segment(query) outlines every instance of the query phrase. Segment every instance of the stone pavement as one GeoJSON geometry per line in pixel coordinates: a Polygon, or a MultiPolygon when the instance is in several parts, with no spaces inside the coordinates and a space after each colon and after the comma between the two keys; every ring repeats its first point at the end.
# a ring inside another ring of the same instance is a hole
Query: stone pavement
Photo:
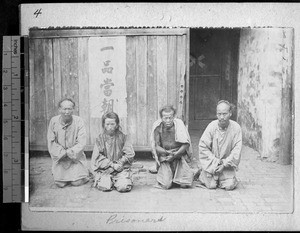
{"type": "MultiPolygon", "coordinates": [[[[232,191],[227,191],[219,189],[214,190],[210,190],[196,186],[198,182],[194,182],[193,187],[188,189],[174,188],[167,190],[154,189],[155,175],[148,172],[148,168],[154,164],[153,159],[138,157],[132,167],[134,187],[130,193],[119,193],[114,190],[110,192],[102,192],[92,187],[92,181],[80,187],[66,187],[62,189],[57,187],[53,182],[51,171],[51,158],[45,155],[31,157],[30,162],[30,207],[32,211],[74,211],[117,212],[217,212],[226,213],[224,212],[244,213],[291,213],[293,209],[293,172],[292,165],[281,165],[269,162],[259,161],[257,152],[248,147],[244,146],[242,152],[242,157],[237,176],[240,182],[236,189],[232,191]]],[[[192,141],[194,146],[194,154],[197,154],[197,145],[199,137],[192,137],[192,141]]]]}

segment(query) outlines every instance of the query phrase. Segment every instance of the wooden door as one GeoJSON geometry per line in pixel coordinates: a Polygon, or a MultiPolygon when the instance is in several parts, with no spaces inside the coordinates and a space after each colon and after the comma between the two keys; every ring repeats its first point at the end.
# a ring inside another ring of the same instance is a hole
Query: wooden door
{"type": "MultiPolygon", "coordinates": [[[[124,74],[126,94],[127,114],[121,120],[121,126],[124,133],[129,134],[136,150],[150,150],[150,135],[153,122],[159,118],[159,110],[163,105],[172,104],[178,109],[178,116],[187,122],[186,90],[188,89],[188,65],[188,29],[116,29],[46,30],[35,29],[30,31],[30,149],[35,150],[47,150],[46,135],[49,120],[58,113],[57,108],[58,101],[64,97],[72,97],[76,103],[75,114],[80,116],[85,120],[88,137],[87,150],[92,150],[97,135],[101,132],[101,116],[91,114],[91,97],[95,88],[91,82],[91,72],[90,65],[94,60],[94,52],[90,45],[93,38],[102,38],[125,37],[125,70],[124,74]]],[[[119,109],[111,109],[118,113],[119,109]]]]}
{"type": "MultiPolygon", "coordinates": [[[[237,100],[236,90],[237,82],[237,72],[238,32],[237,30],[230,31],[230,29],[225,30],[215,29],[201,29],[197,30],[191,30],[190,55],[190,95],[189,118],[190,123],[188,128],[200,130],[202,134],[208,123],[215,119],[216,119],[216,104],[221,99],[225,99],[236,104],[237,100]]],[[[236,119],[236,114],[235,112],[232,118],[236,119]]]]}

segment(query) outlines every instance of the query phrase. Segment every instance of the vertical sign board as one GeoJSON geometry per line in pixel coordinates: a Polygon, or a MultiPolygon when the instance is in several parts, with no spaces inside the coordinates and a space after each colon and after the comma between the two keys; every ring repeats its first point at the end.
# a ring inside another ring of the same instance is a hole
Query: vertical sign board
{"type": "Polygon", "coordinates": [[[118,36],[116,37],[93,37],[89,38],[88,52],[89,54],[89,88],[90,108],[91,118],[101,118],[106,113],[112,111],[116,112],[120,118],[122,128],[126,133],[127,109],[127,104],[126,99],[127,95],[126,88],[126,36],[118,36]]]}

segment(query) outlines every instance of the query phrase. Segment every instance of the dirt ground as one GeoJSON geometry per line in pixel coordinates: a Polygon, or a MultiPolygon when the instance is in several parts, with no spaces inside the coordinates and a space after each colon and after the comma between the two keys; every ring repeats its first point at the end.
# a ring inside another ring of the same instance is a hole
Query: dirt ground
{"type": "MultiPolygon", "coordinates": [[[[240,182],[236,189],[232,191],[227,191],[219,189],[213,190],[205,189],[197,186],[198,182],[195,181],[192,188],[184,189],[176,187],[169,190],[163,190],[152,187],[155,183],[155,174],[148,173],[148,168],[154,164],[154,160],[150,157],[137,155],[132,167],[134,185],[132,191],[128,193],[120,193],[114,190],[110,192],[102,192],[92,187],[92,180],[83,186],[77,187],[68,186],[64,188],[59,188],[54,184],[51,172],[51,160],[50,156],[43,154],[36,156],[31,156],[30,161],[30,209],[33,211],[80,211],[113,212],[223,212],[254,213],[258,212],[267,213],[291,213],[293,210],[293,184],[292,165],[280,165],[275,163],[265,162],[258,159],[259,154],[251,148],[244,146],[242,150],[242,159],[237,173],[237,177],[240,182]]],[[[199,139],[198,135],[191,133],[194,152],[194,164],[198,163],[197,158],[198,149],[197,146],[199,139]]]]}

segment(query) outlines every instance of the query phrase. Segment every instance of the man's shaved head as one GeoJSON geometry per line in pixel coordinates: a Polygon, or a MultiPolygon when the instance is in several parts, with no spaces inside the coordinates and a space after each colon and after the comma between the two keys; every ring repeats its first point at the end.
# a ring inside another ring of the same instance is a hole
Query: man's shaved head
{"type": "Polygon", "coordinates": [[[232,104],[225,100],[220,100],[217,105],[217,110],[218,108],[218,107],[225,108],[226,106],[230,109],[227,109],[231,112],[232,112],[232,108],[233,108],[232,104]]]}
{"type": "Polygon", "coordinates": [[[222,100],[218,102],[216,110],[217,114],[217,117],[219,122],[219,126],[224,129],[229,125],[229,120],[232,114],[232,111],[233,105],[229,103],[229,102],[225,100],[222,100]]]}

